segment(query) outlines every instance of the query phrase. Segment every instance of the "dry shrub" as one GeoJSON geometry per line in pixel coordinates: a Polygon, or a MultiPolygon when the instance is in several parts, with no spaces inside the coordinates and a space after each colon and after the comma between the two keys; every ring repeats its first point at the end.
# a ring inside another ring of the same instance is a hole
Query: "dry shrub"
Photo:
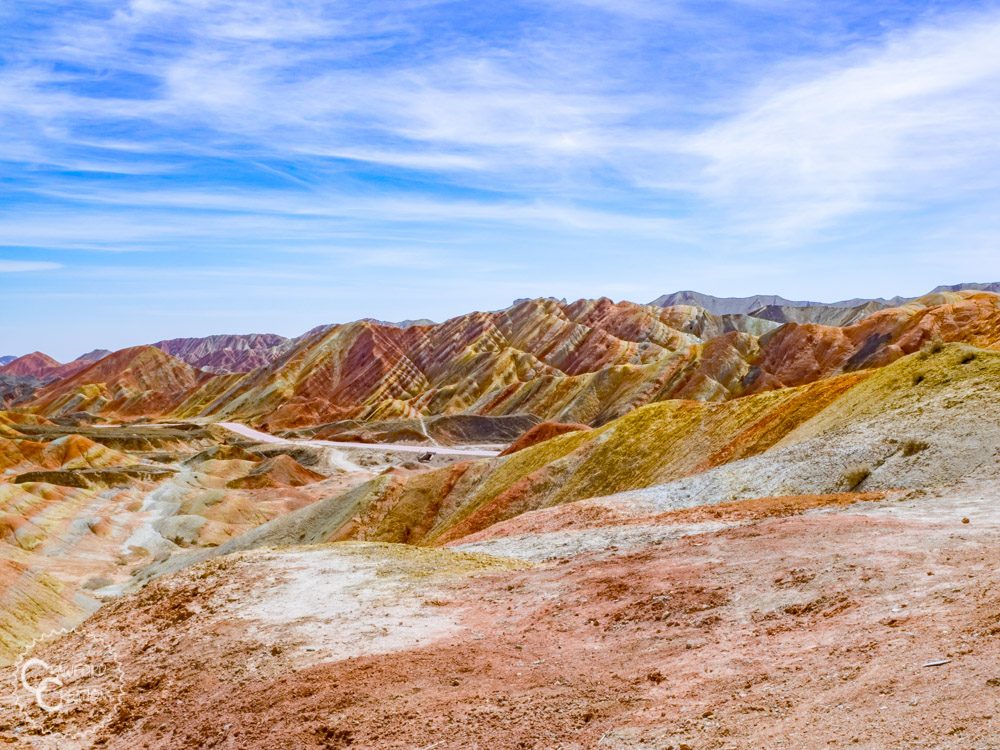
{"type": "Polygon", "coordinates": [[[866,466],[860,466],[846,472],[842,478],[842,485],[849,491],[854,491],[865,481],[871,476],[871,469],[866,466]]]}

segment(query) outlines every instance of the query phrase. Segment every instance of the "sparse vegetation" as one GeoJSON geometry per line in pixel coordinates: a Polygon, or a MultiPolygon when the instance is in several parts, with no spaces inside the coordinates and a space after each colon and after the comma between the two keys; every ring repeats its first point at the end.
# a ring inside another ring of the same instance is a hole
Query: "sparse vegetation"
{"type": "Polygon", "coordinates": [[[845,473],[842,479],[842,485],[849,491],[854,491],[860,487],[871,475],[871,469],[866,466],[859,466],[845,473]]]}
{"type": "Polygon", "coordinates": [[[902,444],[901,454],[905,457],[909,457],[921,452],[929,448],[929,444],[925,441],[913,440],[908,440],[902,444]]]}

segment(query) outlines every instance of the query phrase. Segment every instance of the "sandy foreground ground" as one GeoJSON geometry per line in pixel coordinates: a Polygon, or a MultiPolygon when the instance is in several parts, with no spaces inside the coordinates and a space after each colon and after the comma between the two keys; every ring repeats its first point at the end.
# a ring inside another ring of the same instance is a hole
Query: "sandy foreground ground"
{"type": "MultiPolygon", "coordinates": [[[[566,507],[552,510],[564,537],[548,560],[483,554],[484,540],[448,550],[359,543],[245,553],[201,564],[108,605],[68,636],[40,647],[38,654],[51,663],[106,659],[121,670],[98,681],[103,696],[73,711],[39,718],[11,705],[3,707],[3,740],[16,746],[47,748],[563,748],[868,748],[1000,748],[1000,512],[994,486],[982,483],[906,499],[803,498],[731,505],[709,524],[688,515],[628,520],[581,510],[575,529],[566,507]]],[[[550,533],[544,511],[509,534],[528,550],[550,533]]]]}

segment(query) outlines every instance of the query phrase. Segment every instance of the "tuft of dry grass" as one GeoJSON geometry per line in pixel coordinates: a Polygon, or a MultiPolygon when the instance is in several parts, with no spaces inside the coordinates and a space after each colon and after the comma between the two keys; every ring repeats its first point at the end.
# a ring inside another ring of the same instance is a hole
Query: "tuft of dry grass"
{"type": "Polygon", "coordinates": [[[929,443],[917,440],[909,440],[902,444],[901,452],[904,457],[909,457],[921,452],[929,448],[929,443]]]}
{"type": "Polygon", "coordinates": [[[842,485],[849,491],[854,491],[871,476],[871,469],[866,466],[859,466],[845,473],[842,479],[842,485]]]}

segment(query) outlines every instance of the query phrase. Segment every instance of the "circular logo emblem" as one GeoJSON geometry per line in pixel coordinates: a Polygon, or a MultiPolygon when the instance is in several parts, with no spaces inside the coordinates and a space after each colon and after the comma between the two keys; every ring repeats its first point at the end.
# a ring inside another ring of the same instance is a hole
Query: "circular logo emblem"
{"type": "Polygon", "coordinates": [[[124,674],[115,649],[104,636],[84,636],[74,631],[53,631],[34,641],[21,655],[14,665],[11,677],[11,701],[32,732],[42,734],[57,733],[68,738],[92,734],[112,719],[124,694],[124,674]]]}

